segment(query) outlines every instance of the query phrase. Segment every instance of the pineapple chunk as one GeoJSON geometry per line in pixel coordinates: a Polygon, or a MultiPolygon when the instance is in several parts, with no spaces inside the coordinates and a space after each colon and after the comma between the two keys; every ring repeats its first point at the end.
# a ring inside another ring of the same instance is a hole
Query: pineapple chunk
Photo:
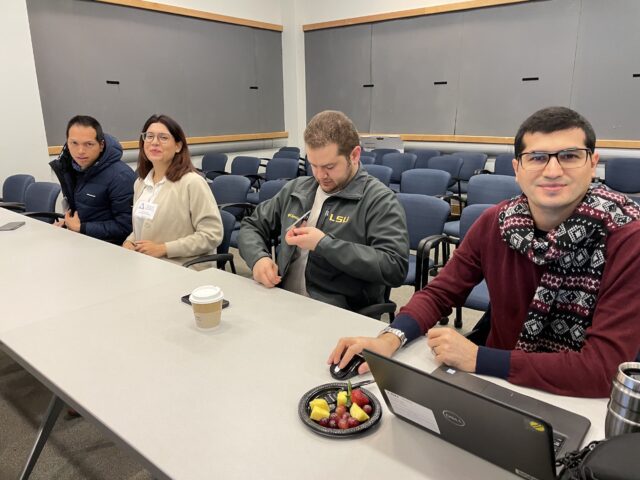
{"type": "Polygon", "coordinates": [[[353,403],[350,409],[350,415],[360,422],[362,422],[361,423],[366,421],[370,418],[364,410],[359,406],[355,403],[353,403]]]}
{"type": "Polygon", "coordinates": [[[312,420],[318,421],[324,418],[329,418],[330,414],[329,410],[325,410],[325,409],[318,406],[314,406],[316,407],[313,407],[311,412],[310,417],[312,420]]]}
{"type": "Polygon", "coordinates": [[[337,404],[338,406],[347,404],[347,392],[345,391],[340,391],[337,396],[337,404]]]}
{"type": "Polygon", "coordinates": [[[317,398],[308,403],[311,409],[312,409],[316,407],[317,406],[325,410],[330,411],[330,408],[326,400],[322,398],[317,398]]]}

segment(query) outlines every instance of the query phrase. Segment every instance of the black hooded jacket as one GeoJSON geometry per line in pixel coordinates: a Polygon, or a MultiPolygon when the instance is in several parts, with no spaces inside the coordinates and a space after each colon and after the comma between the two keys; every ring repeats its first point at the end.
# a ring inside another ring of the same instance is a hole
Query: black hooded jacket
{"type": "Polygon", "coordinates": [[[119,143],[113,136],[105,134],[105,149],[95,163],[83,171],[77,171],[73,168],[72,159],[66,144],[59,157],[49,163],[59,180],[63,194],[72,213],[77,211],[81,222],[81,232],[89,236],[120,245],[132,230],[132,210],[133,186],[136,176],[132,169],[122,161],[122,149],[119,143]]]}

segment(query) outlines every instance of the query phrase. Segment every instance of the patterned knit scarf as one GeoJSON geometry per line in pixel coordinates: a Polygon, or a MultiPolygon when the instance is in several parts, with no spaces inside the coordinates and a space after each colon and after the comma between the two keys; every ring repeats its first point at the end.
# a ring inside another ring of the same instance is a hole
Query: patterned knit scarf
{"type": "Polygon", "coordinates": [[[535,238],[534,223],[526,196],[522,195],[513,199],[502,208],[498,217],[502,238],[512,249],[524,255],[537,265],[547,265],[533,298],[518,341],[515,348],[529,352],[579,351],[584,343],[586,330],[591,324],[605,263],[606,238],[608,234],[626,224],[640,218],[640,207],[625,196],[611,191],[602,186],[590,188],[572,216],[542,238],[535,238]]]}

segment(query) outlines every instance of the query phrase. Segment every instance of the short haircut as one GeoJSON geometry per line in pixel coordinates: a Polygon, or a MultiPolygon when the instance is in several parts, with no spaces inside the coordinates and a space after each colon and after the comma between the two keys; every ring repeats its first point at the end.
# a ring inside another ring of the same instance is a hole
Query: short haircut
{"type": "Polygon", "coordinates": [[[525,147],[523,140],[524,134],[537,132],[546,133],[552,133],[558,131],[577,128],[582,130],[585,135],[585,145],[592,153],[595,149],[596,137],[593,127],[583,116],[571,109],[564,107],[555,106],[545,108],[538,111],[533,114],[524,121],[520,127],[514,139],[514,147],[516,159],[522,153],[525,147]]]}
{"type": "Polygon", "coordinates": [[[338,147],[338,155],[344,155],[348,160],[354,148],[360,144],[360,139],[356,128],[352,121],[343,113],[338,111],[326,110],[315,115],[311,120],[307,126],[304,133],[304,141],[307,146],[314,149],[325,147],[335,143],[338,147]]]}
{"type": "MultiPolygon", "coordinates": [[[[185,174],[196,170],[191,160],[186,138],[183,130],[177,122],[167,115],[161,114],[153,114],[145,123],[142,130],[142,133],[146,132],[149,126],[154,123],[161,123],[166,126],[176,143],[181,142],[182,146],[180,152],[176,153],[166,173],[166,178],[170,181],[174,182],[180,180],[185,174]]],[[[139,177],[144,179],[153,168],[153,164],[148,159],[144,151],[144,141],[141,135],[139,142],[139,155],[137,167],[139,177]]]]}
{"type": "Polygon", "coordinates": [[[86,115],[77,115],[70,119],[67,125],[66,132],[66,139],[69,135],[69,131],[71,127],[77,125],[93,128],[96,132],[96,140],[100,143],[104,141],[104,135],[103,130],[99,122],[94,118],[90,116],[86,115]]]}

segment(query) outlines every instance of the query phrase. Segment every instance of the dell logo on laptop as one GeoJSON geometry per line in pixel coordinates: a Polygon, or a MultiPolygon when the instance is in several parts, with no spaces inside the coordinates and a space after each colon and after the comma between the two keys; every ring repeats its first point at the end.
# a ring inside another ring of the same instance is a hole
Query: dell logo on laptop
{"type": "Polygon", "coordinates": [[[456,426],[460,427],[464,427],[466,424],[464,420],[457,414],[453,412],[448,410],[444,410],[442,413],[445,419],[446,419],[450,422],[456,426]]]}

